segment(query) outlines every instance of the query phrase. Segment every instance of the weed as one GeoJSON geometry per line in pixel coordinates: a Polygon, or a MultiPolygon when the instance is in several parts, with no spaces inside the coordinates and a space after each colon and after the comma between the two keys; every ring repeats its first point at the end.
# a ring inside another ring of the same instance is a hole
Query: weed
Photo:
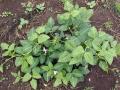
{"type": "Polygon", "coordinates": [[[24,19],[25,18],[20,18],[20,23],[18,27],[19,30],[20,28],[20,31],[23,27],[24,26],[29,23],[29,21],[24,19]]]}
{"type": "Polygon", "coordinates": [[[25,7],[25,13],[29,13],[35,10],[38,12],[42,12],[45,8],[45,3],[35,5],[31,3],[33,2],[28,1],[30,2],[26,3],[23,3],[21,4],[24,9],[25,7]]]}
{"type": "Polygon", "coordinates": [[[45,3],[40,4],[36,5],[36,8],[37,12],[42,12],[45,8],[45,3]]]}
{"type": "Polygon", "coordinates": [[[116,2],[115,5],[115,9],[120,15],[120,3],[118,2],[116,2]]]}
{"type": "Polygon", "coordinates": [[[108,29],[112,29],[113,25],[113,22],[112,21],[108,21],[104,23],[105,28],[108,29]]]}
{"type": "Polygon", "coordinates": [[[29,1],[26,3],[21,3],[22,7],[25,8],[25,13],[28,13],[33,11],[33,6],[35,5],[31,4],[33,3],[29,1]]]}
{"type": "Polygon", "coordinates": [[[6,11],[2,12],[2,14],[0,16],[3,17],[13,16],[13,13],[9,11],[6,11]]]}
{"type": "Polygon", "coordinates": [[[88,2],[87,4],[91,9],[95,7],[96,6],[96,2],[94,1],[90,1],[92,2],[88,2]]]}

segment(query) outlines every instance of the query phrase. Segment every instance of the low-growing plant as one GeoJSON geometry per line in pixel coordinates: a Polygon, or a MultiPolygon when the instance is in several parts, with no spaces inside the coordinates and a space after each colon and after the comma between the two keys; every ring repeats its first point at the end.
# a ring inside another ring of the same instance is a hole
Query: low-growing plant
{"type": "Polygon", "coordinates": [[[18,29],[20,29],[20,31],[23,27],[24,26],[29,23],[29,21],[24,19],[25,18],[20,18],[20,24],[18,25],[18,29]]]}
{"type": "Polygon", "coordinates": [[[37,4],[35,8],[36,8],[37,12],[40,12],[44,10],[45,8],[45,3],[41,3],[43,4],[37,4]]]}
{"type": "Polygon", "coordinates": [[[33,6],[32,2],[28,1],[27,3],[21,3],[22,7],[25,8],[25,13],[29,13],[29,12],[33,11],[34,4],[33,6]]]}
{"type": "Polygon", "coordinates": [[[113,25],[113,22],[109,20],[110,21],[105,22],[104,25],[106,29],[112,29],[113,25]]]}
{"type": "Polygon", "coordinates": [[[116,2],[115,5],[115,9],[120,15],[120,2],[116,2]]]}
{"type": "Polygon", "coordinates": [[[28,1],[30,2],[24,3],[21,4],[24,9],[25,7],[25,13],[29,13],[35,10],[38,12],[42,12],[45,8],[45,3],[38,4],[36,5],[32,4],[32,2],[28,1]]]}
{"type": "Polygon", "coordinates": [[[1,43],[1,47],[3,51],[3,55],[4,57],[8,56],[14,58],[15,58],[15,66],[20,68],[21,76],[17,74],[12,74],[16,77],[20,77],[19,78],[18,82],[20,80],[23,82],[27,82],[29,81],[33,89],[37,89],[37,80],[41,78],[44,78],[48,83],[49,79],[54,81],[54,87],[56,87],[62,84],[66,85],[70,84],[74,87],[76,86],[78,82],[83,81],[84,81],[84,77],[90,72],[89,67],[90,66],[99,65],[100,68],[104,71],[108,72],[109,68],[109,65],[111,65],[113,61],[113,58],[117,56],[115,47],[116,49],[117,42],[112,36],[101,31],[97,31],[97,29],[93,26],[91,26],[89,18],[93,15],[93,10],[91,9],[87,9],[84,7],[79,7],[78,5],[74,5],[68,0],[64,1],[64,7],[65,13],[61,14],[58,14],[56,24],[52,17],[49,18],[47,23],[45,25],[39,26],[36,28],[32,28],[27,34],[27,38],[24,40],[20,40],[19,44],[13,46],[15,47],[11,49],[9,48],[12,46],[5,43],[1,43]]]}
{"type": "Polygon", "coordinates": [[[13,16],[13,13],[9,11],[6,11],[2,12],[2,14],[0,16],[3,17],[13,16]]]}
{"type": "Polygon", "coordinates": [[[90,1],[92,2],[88,2],[87,4],[91,9],[95,7],[96,6],[96,2],[94,1],[90,1]]]}

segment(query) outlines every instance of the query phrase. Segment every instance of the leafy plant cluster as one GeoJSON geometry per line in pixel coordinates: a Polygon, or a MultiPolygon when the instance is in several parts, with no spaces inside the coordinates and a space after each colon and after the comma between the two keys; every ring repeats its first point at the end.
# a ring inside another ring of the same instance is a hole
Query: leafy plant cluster
{"type": "Polygon", "coordinates": [[[45,3],[38,4],[36,5],[32,4],[32,2],[28,1],[27,3],[23,3],[21,4],[24,9],[25,7],[25,13],[28,13],[34,11],[34,10],[38,12],[42,12],[45,8],[45,3]]]}
{"type": "Polygon", "coordinates": [[[21,69],[18,73],[12,73],[13,76],[17,78],[15,82],[19,82],[21,80],[22,82],[26,82],[30,81],[30,83],[33,89],[37,89],[37,80],[43,77],[45,81],[54,80],[54,85],[55,87],[60,85],[63,84],[67,85],[70,84],[74,87],[76,86],[78,82],[83,81],[85,76],[90,72],[89,70],[89,66],[99,65],[100,68],[105,71],[108,72],[109,65],[111,65],[113,61],[113,58],[117,56],[116,53],[116,49],[117,41],[111,36],[101,31],[97,31],[95,27],[91,26],[89,18],[93,15],[93,10],[91,9],[87,9],[84,7],[79,7],[78,5],[74,5],[70,2],[65,0],[64,5],[64,9],[66,12],[62,14],[58,14],[57,18],[57,22],[54,21],[53,18],[49,18],[47,23],[45,25],[39,26],[36,28],[32,28],[27,34],[27,38],[24,40],[20,40],[20,43],[17,45],[13,44],[9,45],[5,43],[1,43],[1,47],[4,52],[3,51],[3,56],[9,56],[13,58],[15,58],[15,65],[21,69]]]}
{"type": "Polygon", "coordinates": [[[30,21],[23,19],[25,18],[20,18],[20,24],[18,25],[18,29],[20,29],[20,31],[23,27],[24,26],[28,24],[29,22],[30,21]]]}
{"type": "Polygon", "coordinates": [[[3,11],[1,15],[0,13],[0,17],[4,17],[13,16],[13,13],[9,11],[3,11]]]}
{"type": "Polygon", "coordinates": [[[116,2],[114,6],[115,7],[115,11],[117,11],[119,15],[120,13],[120,2],[116,2]]]}

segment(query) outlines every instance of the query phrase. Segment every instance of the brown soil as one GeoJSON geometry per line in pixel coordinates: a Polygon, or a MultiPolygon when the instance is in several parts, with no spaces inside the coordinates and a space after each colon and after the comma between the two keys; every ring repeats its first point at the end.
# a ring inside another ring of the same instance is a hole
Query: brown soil
{"type": "MultiPolygon", "coordinates": [[[[8,10],[12,12],[15,15],[8,17],[0,17],[0,42],[15,42],[24,37],[25,33],[32,27],[36,27],[36,26],[44,24],[50,16],[56,18],[56,14],[61,13],[62,13],[63,9],[63,7],[62,3],[57,0],[4,0],[0,1],[0,14],[4,11],[8,10]],[[24,11],[23,7],[22,9],[21,3],[25,2],[29,1],[30,1],[34,3],[34,4],[38,3],[45,2],[45,6],[46,8],[44,12],[40,13],[33,12],[29,14],[25,14],[24,11]],[[23,30],[16,34],[16,31],[19,24],[19,18],[21,18],[21,17],[26,19],[30,21],[29,25],[25,26],[23,29],[23,30]]],[[[84,82],[78,84],[76,88],[71,88],[70,86],[66,87],[67,86],[61,86],[57,88],[53,88],[52,85],[52,81],[48,83],[46,87],[44,85],[45,82],[43,80],[39,80],[39,90],[42,88],[42,90],[82,90],[86,87],[93,87],[93,90],[112,90],[112,88],[114,88],[116,84],[116,80],[118,80],[120,81],[119,77],[114,75],[114,72],[111,71],[108,73],[103,72],[101,69],[96,66],[92,68],[90,73],[87,75],[84,82]]],[[[91,21],[92,25],[95,25],[99,30],[103,30],[116,37],[116,39],[120,40],[120,30],[119,32],[120,26],[120,18],[115,14],[111,8],[104,8],[101,2],[99,6],[98,4],[95,8],[93,18],[92,16],[91,21]],[[112,28],[108,29],[109,28],[106,28],[104,23],[108,21],[108,20],[112,22],[113,22],[112,28]]],[[[0,82],[0,90],[32,90],[29,84],[27,83],[20,83],[13,85],[14,78],[12,77],[10,73],[16,71],[16,69],[13,63],[15,62],[13,61],[12,60],[5,65],[7,66],[3,74],[1,73],[0,72],[0,77],[5,77],[5,80],[2,82],[0,82]]],[[[117,58],[111,67],[111,69],[116,68],[120,70],[120,59],[118,58],[117,58]]],[[[85,6],[85,0],[74,0],[74,3],[78,3],[81,6],[85,6]]],[[[0,63],[4,62],[5,58],[0,57],[0,63]]],[[[116,90],[120,90],[119,86],[116,90]]],[[[120,86],[120,84],[117,85],[120,86]]]]}

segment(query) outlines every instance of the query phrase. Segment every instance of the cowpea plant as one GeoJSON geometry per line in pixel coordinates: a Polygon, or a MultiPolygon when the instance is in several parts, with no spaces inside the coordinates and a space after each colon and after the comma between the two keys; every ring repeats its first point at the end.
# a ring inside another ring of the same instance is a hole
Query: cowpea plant
{"type": "Polygon", "coordinates": [[[74,5],[70,2],[66,0],[64,3],[64,9],[66,12],[62,14],[58,14],[57,17],[57,22],[55,23],[52,17],[49,18],[47,23],[43,25],[36,28],[32,28],[27,34],[27,38],[24,40],[20,40],[19,44],[15,45],[13,43],[14,47],[15,48],[9,49],[11,45],[9,45],[5,43],[1,43],[1,47],[3,51],[3,56],[7,56],[12,57],[15,59],[15,65],[19,70],[20,68],[20,72],[16,73],[12,73],[13,76],[16,77],[17,81],[16,82],[20,81],[25,82],[30,82],[31,85],[33,89],[37,89],[37,82],[40,78],[44,78],[45,81],[53,80],[54,82],[54,87],[56,87],[62,84],[66,85],[71,84],[74,88],[77,84],[77,83],[84,80],[84,78],[90,71],[88,67],[90,66],[99,65],[100,68],[104,71],[108,72],[109,68],[109,65],[111,65],[113,61],[113,58],[117,56],[116,52],[116,48],[117,42],[114,38],[114,37],[101,31],[97,31],[97,29],[93,26],[91,26],[89,18],[93,15],[93,10],[91,9],[87,9],[84,7],[79,7],[78,5],[74,5]]]}

